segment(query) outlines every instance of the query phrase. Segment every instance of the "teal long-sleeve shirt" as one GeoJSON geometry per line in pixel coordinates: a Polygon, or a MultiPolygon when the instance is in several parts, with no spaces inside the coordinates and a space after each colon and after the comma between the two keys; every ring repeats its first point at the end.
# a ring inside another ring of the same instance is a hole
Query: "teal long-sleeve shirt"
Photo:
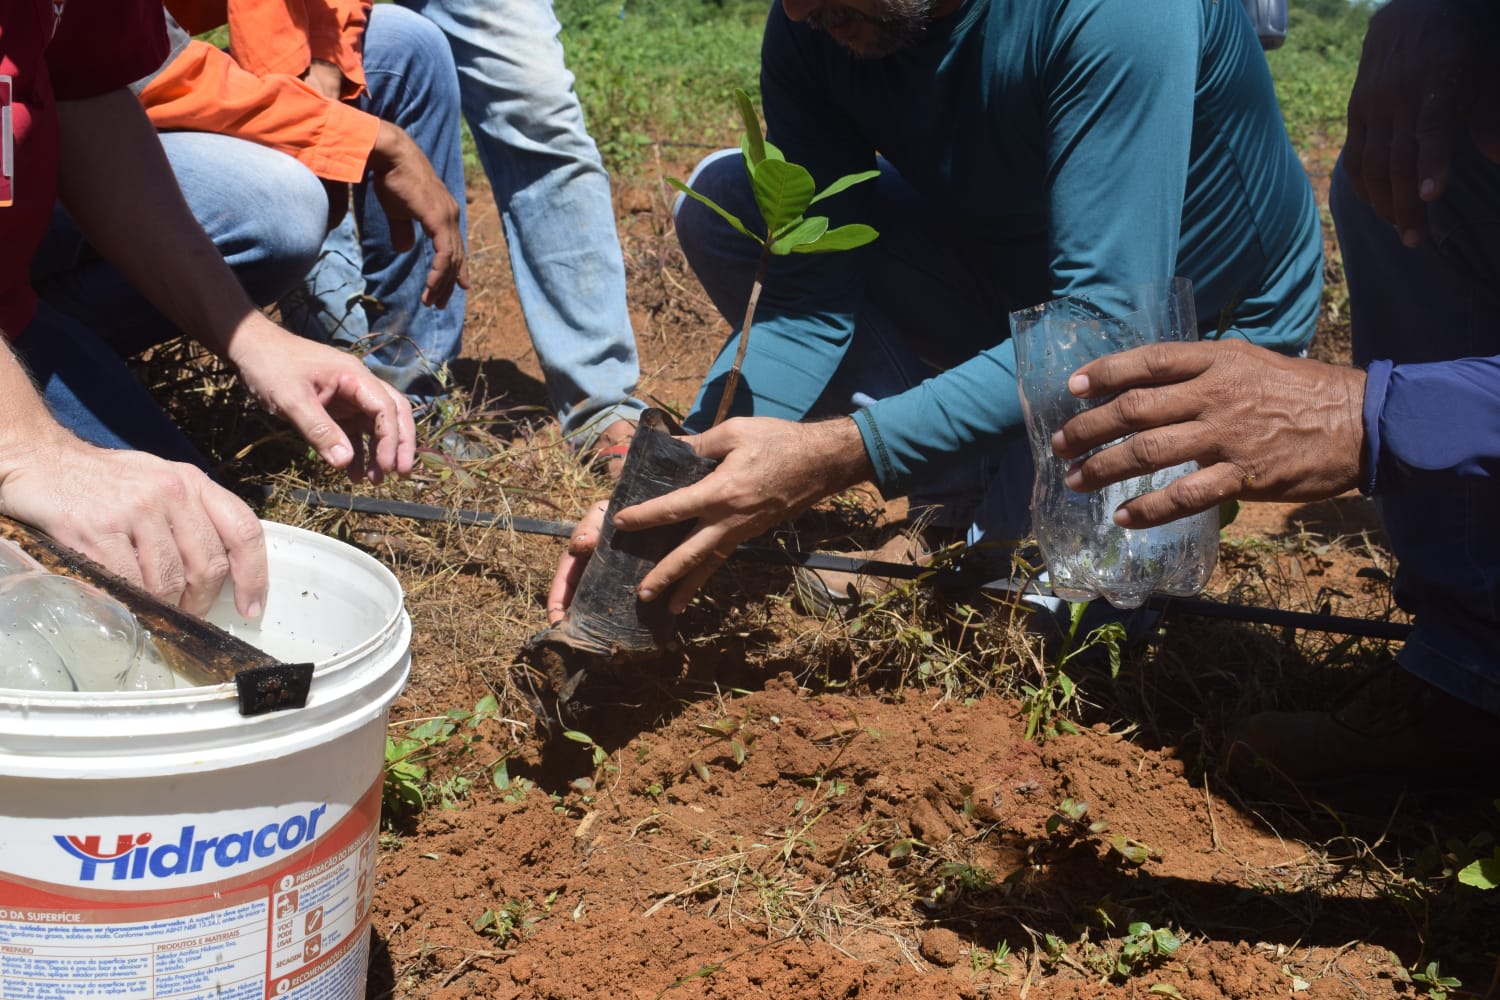
{"type": "MultiPolygon", "coordinates": [[[[1285,134],[1263,53],[1239,1],[1218,0],[970,0],[931,27],[916,45],[880,59],[857,59],[824,33],[790,20],[774,0],[762,44],[762,96],[769,137],[793,161],[810,168],[820,187],[845,174],[872,168],[879,153],[925,199],[936,221],[969,239],[1036,246],[1035,266],[1004,278],[1013,308],[1106,286],[1127,287],[1180,274],[1193,280],[1199,322],[1212,331],[1227,317],[1230,332],[1275,349],[1298,352],[1310,339],[1321,293],[1321,231],[1308,179],[1285,134]]],[[[847,350],[863,296],[860,251],[776,259],[758,305],[744,372],[754,400],[735,411],[801,420],[816,402],[847,350]]],[[[999,315],[985,350],[899,395],[880,400],[855,414],[881,487],[902,486],[1020,426],[1007,316],[999,315]]],[[[867,183],[824,203],[834,223],[871,220],[867,183]]],[[[717,405],[717,390],[704,391],[687,424],[701,430],[717,405]]],[[[705,383],[712,387],[733,354],[731,340],[705,383]]]]}

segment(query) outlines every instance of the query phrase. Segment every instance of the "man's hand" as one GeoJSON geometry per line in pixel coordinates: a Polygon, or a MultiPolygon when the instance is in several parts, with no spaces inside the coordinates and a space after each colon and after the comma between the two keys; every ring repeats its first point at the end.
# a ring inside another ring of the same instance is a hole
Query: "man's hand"
{"type": "Polygon", "coordinates": [[[445,307],[456,284],[466,289],[469,285],[464,238],[457,203],[416,143],[398,126],[382,120],[369,160],[374,191],[390,222],[392,246],[400,252],[409,249],[415,241],[413,222],[417,223],[433,244],[433,261],[422,297],[423,304],[437,308],[445,307]]]}
{"type": "Polygon", "coordinates": [[[245,504],[194,466],[169,462],[141,452],[95,448],[53,425],[27,442],[5,447],[0,466],[0,511],[36,527],[132,583],[189,612],[201,615],[212,605],[226,577],[232,579],[236,609],[247,618],[256,619],[263,609],[268,585],[268,571],[261,524],[245,504]]]}
{"type": "Polygon", "coordinates": [[[415,450],[415,426],[408,399],[370,372],[360,360],[335,348],[298,337],[256,312],[246,316],[230,341],[226,355],[255,399],[269,412],[289,420],[327,463],[347,471],[352,481],[363,477],[378,485],[388,473],[405,476],[411,471],[415,450]]]}
{"type": "MultiPolygon", "coordinates": [[[[651,601],[670,590],[669,607],[674,614],[683,611],[696,591],[738,546],[828,496],[871,477],[872,471],[858,427],[848,418],[804,424],[766,417],[734,418],[704,433],[682,439],[701,457],[721,460],[719,467],[699,482],[617,512],[615,530],[636,530],[685,521],[697,522],[687,539],[650,570],[638,589],[641,601],[651,601]]],[[[579,523],[555,575],[547,599],[549,622],[561,621],[585,562],[597,541],[604,509],[595,508],[579,523]]]]}
{"type": "Polygon", "coordinates": [[[1495,138],[1500,121],[1495,100],[1500,77],[1489,41],[1471,6],[1462,0],[1394,0],[1371,17],[1348,109],[1348,126],[1343,162],[1357,195],[1394,226],[1405,245],[1417,247],[1426,237],[1426,203],[1439,199],[1447,188],[1456,133],[1466,126],[1485,155],[1500,147],[1495,138]]]}
{"type": "Polygon", "coordinates": [[[344,78],[341,70],[331,62],[314,59],[300,78],[321,95],[330,100],[337,101],[341,99],[344,86],[344,78]]]}
{"type": "Polygon", "coordinates": [[[584,570],[598,542],[608,505],[607,501],[599,501],[591,505],[575,526],[569,538],[566,551],[555,572],[547,598],[547,617],[549,625],[555,625],[563,620],[584,570]]]}
{"type": "Polygon", "coordinates": [[[1090,400],[1120,395],[1071,419],[1052,437],[1053,450],[1062,459],[1074,459],[1134,431],[1134,435],[1073,465],[1065,481],[1073,490],[1088,491],[1195,459],[1201,470],[1122,505],[1114,514],[1115,523],[1131,529],[1153,526],[1208,509],[1230,499],[1301,501],[1328,498],[1357,485],[1363,436],[1364,373],[1356,369],[1286,357],[1239,340],[1232,341],[1155,344],[1104,357],[1080,367],[1068,384],[1074,395],[1090,400]]]}

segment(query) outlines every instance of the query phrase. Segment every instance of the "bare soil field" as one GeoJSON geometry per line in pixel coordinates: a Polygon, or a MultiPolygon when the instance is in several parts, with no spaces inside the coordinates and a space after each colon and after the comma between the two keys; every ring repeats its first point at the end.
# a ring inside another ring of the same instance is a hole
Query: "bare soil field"
{"type": "MultiPolygon", "coordinates": [[[[405,584],[414,627],[412,680],[391,714],[407,792],[421,792],[423,807],[392,811],[378,863],[369,998],[940,998],[1391,998],[1441,994],[1441,975],[1462,979],[1462,995],[1493,995],[1500,901],[1453,882],[1452,871],[1500,828],[1492,787],[1384,782],[1341,799],[1278,801],[1225,779],[1223,755],[1236,724],[1258,709],[1326,706],[1363,670],[1390,659],[1389,642],[1167,612],[1114,673],[1103,656],[1069,663],[1078,697],[1041,720],[1074,719],[1077,733],[1025,738],[1057,655],[1003,602],[909,585],[884,604],[825,620],[798,615],[787,570],[733,563],[681,618],[682,651],[591,693],[570,737],[543,739],[528,705],[520,648],[545,623],[544,594],[563,542],[505,530],[304,508],[284,488],[307,484],[306,463],[225,402],[214,446],[244,469],[289,457],[264,516],[330,532],[385,560],[405,584]]],[[[428,452],[417,477],[377,492],[452,508],[566,521],[609,488],[559,444],[513,292],[493,203],[481,183],[470,199],[473,276],[464,359],[454,374],[468,405],[462,429],[492,448],[492,458],[465,464],[428,452]]],[[[1226,532],[1208,598],[1243,604],[1400,622],[1389,591],[1392,568],[1368,501],[1353,496],[1315,505],[1248,505],[1226,532]]],[[[662,175],[685,176],[695,150],[676,150],[679,162],[654,163],[616,189],[646,396],[683,409],[726,332],[676,250],[662,175]]],[[[864,488],[799,520],[795,543],[834,549],[869,541],[877,523],[900,517],[900,504],[864,488]]],[[[1334,297],[1314,354],[1348,357],[1342,305],[1334,297]]]]}

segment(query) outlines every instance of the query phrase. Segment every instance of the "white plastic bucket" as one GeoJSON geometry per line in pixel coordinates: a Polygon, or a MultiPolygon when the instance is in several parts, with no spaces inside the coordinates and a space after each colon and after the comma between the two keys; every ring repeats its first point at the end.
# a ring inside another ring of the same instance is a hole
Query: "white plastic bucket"
{"type": "Polygon", "coordinates": [[[42,694],[0,689],[0,996],[8,1000],[101,997],[141,1000],[355,999],[364,995],[387,713],[409,674],[410,625],[399,583],[380,563],[344,543],[301,529],[266,522],[271,584],[259,626],[239,620],[226,597],[208,617],[286,662],[316,662],[306,707],[250,717],[241,716],[234,684],[151,692],[42,694]]]}

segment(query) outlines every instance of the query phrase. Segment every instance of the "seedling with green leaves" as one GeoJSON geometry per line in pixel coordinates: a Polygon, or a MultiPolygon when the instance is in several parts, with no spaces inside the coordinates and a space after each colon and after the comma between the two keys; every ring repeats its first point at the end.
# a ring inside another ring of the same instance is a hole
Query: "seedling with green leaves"
{"type": "Polygon", "coordinates": [[[762,246],[734,360],[728,374],[714,424],[722,422],[730,411],[748,346],[752,322],[772,256],[833,252],[858,248],[876,239],[877,231],[865,224],[849,224],[830,229],[827,216],[805,216],[806,210],[814,204],[879,175],[876,169],[840,177],[821,192],[807,168],[787,161],[777,146],[765,140],[757,114],[745,90],[736,89],[735,96],[745,127],[741,148],[754,196],[765,227],[765,235],[755,232],[735,215],[674,177],[666,179],[671,186],[715,212],[737,231],[762,246]]]}
{"type": "Polygon", "coordinates": [[[1174,954],[1181,945],[1180,937],[1167,928],[1153,928],[1149,922],[1137,921],[1129,924],[1113,969],[1114,974],[1122,979],[1155,965],[1174,954]]]}
{"type": "MultiPolygon", "coordinates": [[[[715,738],[711,746],[718,747],[721,743],[725,745],[736,767],[743,765],[750,747],[754,744],[756,735],[750,728],[751,716],[748,710],[739,718],[727,715],[720,716],[711,723],[698,723],[696,729],[715,738]]],[[[692,768],[704,782],[710,781],[708,766],[695,753],[690,759],[692,768]]]]}
{"type": "MultiPolygon", "coordinates": [[[[392,724],[411,726],[403,736],[387,736],[382,794],[383,810],[388,823],[408,818],[421,812],[435,795],[445,808],[454,808],[468,793],[472,783],[469,769],[459,765],[445,781],[434,784],[429,778],[429,764],[438,757],[450,758],[457,764],[470,753],[478,737],[478,726],[500,714],[497,699],[489,694],[478,701],[473,710],[449,709],[445,714],[411,723],[392,724]]],[[[503,756],[484,765],[497,788],[505,789],[506,761],[503,756]]]]}
{"type": "Polygon", "coordinates": [[[1111,676],[1117,676],[1121,665],[1121,649],[1127,637],[1124,626],[1118,622],[1108,622],[1091,630],[1080,639],[1079,632],[1088,603],[1077,602],[1070,604],[1070,626],[1062,648],[1053,665],[1038,663],[1040,683],[1022,683],[1022,708],[1026,718],[1025,739],[1043,741],[1064,734],[1077,735],[1078,729],[1068,716],[1076,699],[1076,684],[1064,670],[1068,664],[1090,649],[1102,648],[1108,656],[1111,676]]]}
{"type": "Polygon", "coordinates": [[[1012,970],[1011,949],[1007,941],[1002,940],[993,949],[981,948],[971,948],[970,953],[971,971],[977,974],[985,971],[1008,975],[1012,970]]]}
{"type": "Polygon", "coordinates": [[[619,765],[613,762],[608,751],[597,743],[588,734],[575,730],[568,730],[561,733],[565,738],[582,746],[588,751],[594,771],[590,776],[581,776],[572,780],[569,785],[573,790],[579,792],[584,802],[589,803],[594,800],[600,776],[606,773],[618,773],[619,765]]]}
{"type": "Polygon", "coordinates": [[[1439,962],[1435,960],[1427,963],[1425,967],[1411,969],[1407,974],[1411,982],[1416,985],[1421,994],[1434,1000],[1446,1000],[1453,991],[1462,987],[1462,981],[1452,975],[1444,975],[1441,971],[1439,962]]]}

